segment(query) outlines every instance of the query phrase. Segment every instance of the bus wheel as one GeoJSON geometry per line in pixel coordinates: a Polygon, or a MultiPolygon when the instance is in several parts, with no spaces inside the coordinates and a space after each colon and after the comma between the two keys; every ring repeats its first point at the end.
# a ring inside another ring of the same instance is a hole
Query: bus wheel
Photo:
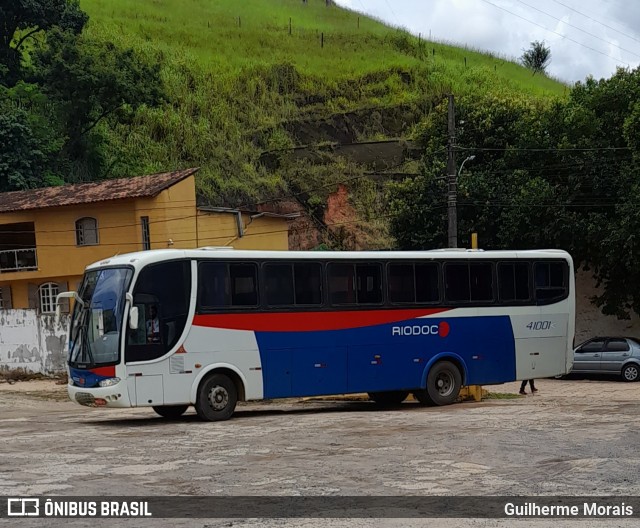
{"type": "Polygon", "coordinates": [[[176,405],[174,406],[154,406],[153,409],[156,413],[162,417],[169,419],[176,419],[183,415],[186,411],[188,409],[188,405],[176,405]]]}
{"type": "Polygon", "coordinates": [[[424,404],[439,405],[447,405],[455,402],[458,398],[462,382],[462,376],[457,366],[451,362],[447,361],[441,361],[432,366],[427,377],[427,383],[426,390],[422,391],[418,391],[414,394],[419,401],[424,404]]]}
{"type": "Polygon", "coordinates": [[[368,393],[370,399],[374,401],[377,404],[383,406],[394,406],[399,405],[407,398],[409,393],[404,391],[389,391],[385,392],[376,392],[368,393]]]}
{"type": "Polygon", "coordinates": [[[414,397],[418,400],[419,403],[426,406],[432,406],[435,404],[434,403],[430,398],[426,390],[418,390],[413,392],[414,397]]]}
{"type": "Polygon", "coordinates": [[[200,385],[197,397],[195,408],[198,415],[201,419],[209,421],[220,421],[229,419],[233,413],[235,409],[237,401],[237,390],[233,381],[227,376],[223,374],[213,374],[205,379],[200,385]]]}

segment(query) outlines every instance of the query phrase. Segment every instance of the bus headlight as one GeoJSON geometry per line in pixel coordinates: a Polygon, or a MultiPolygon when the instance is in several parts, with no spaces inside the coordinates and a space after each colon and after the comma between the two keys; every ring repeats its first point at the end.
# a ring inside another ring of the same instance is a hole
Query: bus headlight
{"type": "Polygon", "coordinates": [[[105,379],[100,381],[98,385],[100,386],[98,387],[108,387],[113,386],[120,382],[120,378],[115,377],[113,378],[105,379]]]}

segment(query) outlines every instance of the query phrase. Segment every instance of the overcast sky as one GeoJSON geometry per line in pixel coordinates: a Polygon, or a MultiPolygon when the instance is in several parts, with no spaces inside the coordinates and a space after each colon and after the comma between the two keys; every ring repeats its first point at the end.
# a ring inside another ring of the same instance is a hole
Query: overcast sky
{"type": "Polygon", "coordinates": [[[618,66],[636,68],[640,62],[640,0],[335,0],[338,4],[379,18],[390,24],[404,27],[413,33],[432,37],[499,53],[514,58],[521,56],[524,48],[528,48],[532,40],[544,41],[551,48],[552,60],[547,72],[567,82],[582,80],[589,75],[599,78],[610,76],[618,66]]]}

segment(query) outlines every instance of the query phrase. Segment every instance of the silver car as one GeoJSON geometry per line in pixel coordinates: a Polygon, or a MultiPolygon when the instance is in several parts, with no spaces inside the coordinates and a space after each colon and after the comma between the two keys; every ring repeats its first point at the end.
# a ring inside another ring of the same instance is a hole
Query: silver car
{"type": "Polygon", "coordinates": [[[572,373],[609,374],[619,374],[624,381],[633,382],[640,379],[640,341],[634,338],[616,337],[597,337],[580,344],[574,351],[574,360],[572,373]]]}

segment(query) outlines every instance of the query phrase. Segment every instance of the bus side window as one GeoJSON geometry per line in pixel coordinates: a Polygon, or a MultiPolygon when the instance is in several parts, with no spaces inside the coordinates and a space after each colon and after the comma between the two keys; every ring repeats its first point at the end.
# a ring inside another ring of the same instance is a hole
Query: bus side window
{"type": "Polygon", "coordinates": [[[279,263],[267,263],[264,267],[266,302],[268,306],[285,306],[294,304],[294,283],[292,265],[287,263],[283,264],[279,263]]]}
{"type": "Polygon", "coordinates": [[[382,268],[380,264],[356,264],[357,296],[357,304],[380,304],[382,301],[382,268]]]}
{"type": "Polygon", "coordinates": [[[229,265],[229,269],[231,288],[231,306],[256,306],[258,303],[257,280],[257,268],[255,264],[251,263],[234,263],[229,265]]]}
{"type": "Polygon", "coordinates": [[[139,323],[137,331],[131,331],[128,337],[125,358],[127,362],[151,360],[161,357],[172,349],[177,343],[186,325],[189,308],[191,285],[191,269],[190,262],[185,260],[178,260],[149,265],[142,269],[137,279],[133,294],[135,304],[139,309],[139,323]]]}
{"type": "Polygon", "coordinates": [[[445,279],[447,300],[454,302],[480,302],[482,301],[490,303],[494,301],[493,286],[493,265],[488,262],[470,262],[464,263],[450,262],[445,265],[445,279]]]}
{"type": "Polygon", "coordinates": [[[531,301],[530,282],[530,267],[528,263],[524,262],[509,262],[498,264],[498,280],[499,300],[503,302],[527,301],[531,301]]]}
{"type": "Polygon", "coordinates": [[[294,263],[295,302],[296,305],[318,305],[322,304],[322,269],[320,263],[304,263],[294,263]]]}
{"type": "Polygon", "coordinates": [[[388,268],[388,292],[390,303],[414,303],[416,300],[416,288],[413,264],[395,264],[391,263],[388,268]]]}
{"type": "Polygon", "coordinates": [[[465,263],[447,263],[445,266],[445,274],[446,296],[447,300],[453,302],[469,302],[471,298],[469,279],[469,266],[465,263]]]}
{"type": "Polygon", "coordinates": [[[539,304],[549,304],[564,299],[568,293],[568,267],[566,262],[536,262],[534,266],[535,272],[535,285],[536,299],[539,304]]]}
{"type": "Polygon", "coordinates": [[[429,303],[438,302],[440,299],[439,274],[438,265],[433,263],[427,263],[421,264],[415,263],[416,302],[421,303],[429,303]]]}
{"type": "Polygon", "coordinates": [[[347,264],[331,263],[328,267],[328,278],[330,301],[332,305],[353,304],[355,303],[354,273],[355,269],[353,264],[347,264]]]}
{"type": "Polygon", "coordinates": [[[227,264],[214,262],[201,262],[198,269],[199,281],[199,293],[198,291],[199,306],[209,308],[219,308],[228,306],[230,303],[230,289],[227,270],[227,264]]]}

